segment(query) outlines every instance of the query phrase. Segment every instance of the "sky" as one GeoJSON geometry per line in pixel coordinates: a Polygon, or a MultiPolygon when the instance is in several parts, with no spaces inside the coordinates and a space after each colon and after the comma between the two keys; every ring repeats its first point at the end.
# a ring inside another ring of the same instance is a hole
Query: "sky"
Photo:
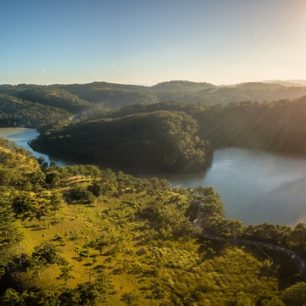
{"type": "Polygon", "coordinates": [[[12,84],[25,83],[47,84],[56,83],[85,83],[95,81],[149,85],[168,80],[186,80],[219,84],[232,84],[248,81],[306,79],[306,0],[108,0],[0,0],[0,83],[12,84]]]}

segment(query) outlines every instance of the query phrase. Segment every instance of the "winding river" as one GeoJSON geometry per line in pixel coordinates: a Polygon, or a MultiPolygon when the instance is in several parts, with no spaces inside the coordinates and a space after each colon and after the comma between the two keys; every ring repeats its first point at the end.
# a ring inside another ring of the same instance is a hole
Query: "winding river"
{"type": "MultiPolygon", "coordinates": [[[[281,224],[293,225],[299,222],[306,221],[306,157],[286,156],[279,155],[272,153],[246,149],[237,148],[218,149],[214,153],[211,167],[203,175],[177,175],[168,178],[174,186],[192,187],[199,186],[212,186],[216,188],[222,197],[227,215],[232,218],[236,218],[249,224],[253,224],[267,222],[281,224]]],[[[35,157],[43,156],[48,161],[52,160],[60,166],[71,164],[64,160],[53,158],[50,156],[33,151],[28,142],[38,136],[38,132],[34,129],[16,128],[0,128],[0,136],[12,140],[18,145],[32,152],[35,157]]]]}
{"type": "Polygon", "coordinates": [[[30,147],[28,143],[32,140],[38,137],[39,134],[36,129],[22,128],[0,128],[0,137],[1,137],[5,138],[14,142],[19,146],[31,152],[33,156],[37,158],[42,157],[49,163],[52,162],[50,161],[55,162],[58,166],[62,167],[71,164],[70,162],[60,159],[35,151],[30,147]]]}

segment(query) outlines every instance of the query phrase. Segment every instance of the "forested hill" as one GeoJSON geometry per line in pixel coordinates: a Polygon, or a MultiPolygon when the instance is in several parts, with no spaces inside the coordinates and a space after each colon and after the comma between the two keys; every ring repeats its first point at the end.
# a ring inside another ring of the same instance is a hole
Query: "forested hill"
{"type": "Polygon", "coordinates": [[[87,84],[53,85],[47,86],[22,84],[14,86],[10,85],[0,85],[0,123],[8,125],[21,125],[35,127],[41,127],[47,125],[58,125],[69,118],[84,118],[93,113],[102,114],[128,105],[139,104],[145,105],[169,101],[181,102],[190,104],[213,105],[219,104],[224,105],[235,102],[250,101],[262,102],[283,99],[295,99],[306,94],[306,87],[302,85],[293,83],[246,83],[230,86],[217,86],[207,83],[199,83],[184,81],[170,81],[151,86],[141,86],[117,84],[102,82],[96,82],[87,84]],[[45,120],[39,115],[44,108],[45,120]],[[22,116],[17,115],[22,110],[22,116]]]}
{"type": "Polygon", "coordinates": [[[211,159],[212,152],[214,148],[230,146],[247,147],[287,153],[306,154],[306,96],[293,101],[281,101],[268,103],[239,103],[222,106],[206,106],[175,103],[159,103],[148,105],[135,105],[126,107],[107,116],[102,117],[98,115],[96,119],[86,120],[44,133],[32,144],[39,150],[83,162],[89,161],[110,166],[115,168],[147,172],[202,172],[211,159]]]}
{"type": "Polygon", "coordinates": [[[69,159],[73,158],[83,162],[93,162],[117,168],[143,172],[181,172],[198,171],[202,169],[208,161],[207,148],[198,136],[198,126],[194,119],[185,113],[179,112],[158,111],[157,112],[137,114],[115,119],[102,119],[82,122],[68,126],[58,130],[41,135],[32,145],[42,151],[51,152],[55,155],[65,156],[69,159]]]}
{"type": "Polygon", "coordinates": [[[218,86],[207,83],[200,83],[184,81],[171,81],[160,83],[151,87],[147,86],[125,85],[102,82],[98,82],[86,84],[60,85],[54,85],[47,87],[48,89],[57,88],[73,94],[83,100],[93,103],[103,104],[104,106],[112,109],[132,104],[149,104],[167,101],[171,101],[210,105],[221,104],[226,104],[234,102],[251,101],[262,102],[283,99],[294,99],[306,95],[306,87],[301,85],[294,84],[290,85],[259,83],[261,82],[245,83],[229,86],[218,86]]]}
{"type": "Polygon", "coordinates": [[[20,126],[40,128],[46,126],[59,126],[63,124],[68,123],[70,119],[73,114],[63,109],[44,105],[37,103],[32,102],[15,97],[3,95],[0,94],[0,127],[16,126],[20,126]]]}
{"type": "Polygon", "coordinates": [[[136,105],[125,107],[111,114],[112,118],[127,116],[131,114],[154,112],[162,110],[184,112],[197,121],[199,128],[199,135],[203,140],[207,140],[214,147],[234,146],[247,147],[276,151],[306,154],[305,140],[306,138],[306,96],[291,101],[285,100],[264,103],[248,102],[236,103],[223,106],[220,105],[211,107],[198,105],[190,105],[186,103],[161,103],[150,105],[136,105]]]}
{"type": "Polygon", "coordinates": [[[277,84],[270,84],[258,82],[243,83],[230,86],[217,86],[207,83],[199,83],[176,81],[166,82],[152,87],[153,90],[159,98],[160,101],[172,101],[190,103],[197,103],[207,105],[226,104],[240,102],[251,101],[262,102],[283,99],[294,99],[302,96],[306,94],[306,87],[293,85],[292,86],[277,84]]]}

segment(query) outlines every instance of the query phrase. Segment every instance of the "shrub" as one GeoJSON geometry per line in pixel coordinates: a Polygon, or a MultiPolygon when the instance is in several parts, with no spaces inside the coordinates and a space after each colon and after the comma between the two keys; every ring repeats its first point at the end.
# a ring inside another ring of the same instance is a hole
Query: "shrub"
{"type": "Polygon", "coordinates": [[[95,198],[92,192],[82,187],[75,187],[71,189],[65,194],[65,198],[68,203],[73,204],[90,204],[94,202],[95,198]]]}
{"type": "Polygon", "coordinates": [[[59,255],[57,251],[55,246],[49,243],[42,243],[42,244],[36,247],[32,255],[33,259],[41,263],[46,264],[51,264],[60,263],[62,262],[62,258],[59,255]]]}

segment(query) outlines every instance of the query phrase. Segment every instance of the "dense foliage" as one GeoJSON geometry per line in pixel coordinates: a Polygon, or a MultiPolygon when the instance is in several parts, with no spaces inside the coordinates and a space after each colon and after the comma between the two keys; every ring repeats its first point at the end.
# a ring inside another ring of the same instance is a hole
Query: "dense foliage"
{"type": "Polygon", "coordinates": [[[115,167],[121,169],[125,169],[143,172],[160,172],[201,171],[207,162],[205,144],[198,138],[198,127],[196,122],[189,116],[184,113],[162,111],[158,112],[139,114],[111,120],[101,120],[87,121],[77,124],[68,126],[62,129],[43,135],[31,144],[41,150],[51,152],[55,155],[59,155],[77,159],[83,162],[93,162],[115,167]]]}
{"type": "Polygon", "coordinates": [[[0,126],[5,127],[11,126],[16,127],[14,126],[20,127],[18,126],[34,127],[39,128],[45,126],[57,126],[68,122],[71,114],[66,111],[62,109],[57,108],[48,106],[44,106],[38,103],[29,102],[16,97],[6,96],[2,96],[0,93],[0,126]]]}
{"type": "Polygon", "coordinates": [[[72,94],[71,93],[59,88],[41,87],[33,87],[35,88],[30,88],[19,92],[18,95],[21,99],[29,101],[38,103],[44,105],[63,109],[72,113],[80,111],[84,109],[90,105],[89,103],[72,94]]]}
{"type": "Polygon", "coordinates": [[[65,127],[61,129],[49,130],[33,143],[36,148],[53,154],[82,162],[92,162],[116,168],[142,172],[200,172],[208,165],[212,157],[213,149],[220,147],[237,146],[288,153],[305,154],[306,150],[305,142],[306,134],[306,97],[291,101],[280,101],[261,104],[252,102],[212,107],[174,103],[162,103],[147,105],[134,105],[126,107],[105,116],[97,115],[95,119],[85,120],[65,127]]]}
{"type": "Polygon", "coordinates": [[[126,107],[112,114],[112,117],[117,117],[146,112],[153,112],[163,110],[185,112],[198,122],[199,128],[199,136],[202,140],[206,140],[214,147],[234,146],[247,147],[276,151],[287,153],[289,152],[302,154],[306,153],[305,141],[306,131],[306,98],[302,97],[293,101],[284,100],[273,102],[260,103],[248,102],[232,104],[225,106],[218,105],[212,107],[174,103],[160,103],[147,106],[141,105],[137,105],[126,107]]]}
{"type": "Polygon", "coordinates": [[[4,274],[6,265],[7,265],[11,258],[13,253],[14,247],[18,241],[20,237],[19,238],[18,232],[14,223],[13,213],[11,208],[9,202],[2,198],[0,200],[0,213],[1,217],[0,222],[0,278],[4,274]]]}

